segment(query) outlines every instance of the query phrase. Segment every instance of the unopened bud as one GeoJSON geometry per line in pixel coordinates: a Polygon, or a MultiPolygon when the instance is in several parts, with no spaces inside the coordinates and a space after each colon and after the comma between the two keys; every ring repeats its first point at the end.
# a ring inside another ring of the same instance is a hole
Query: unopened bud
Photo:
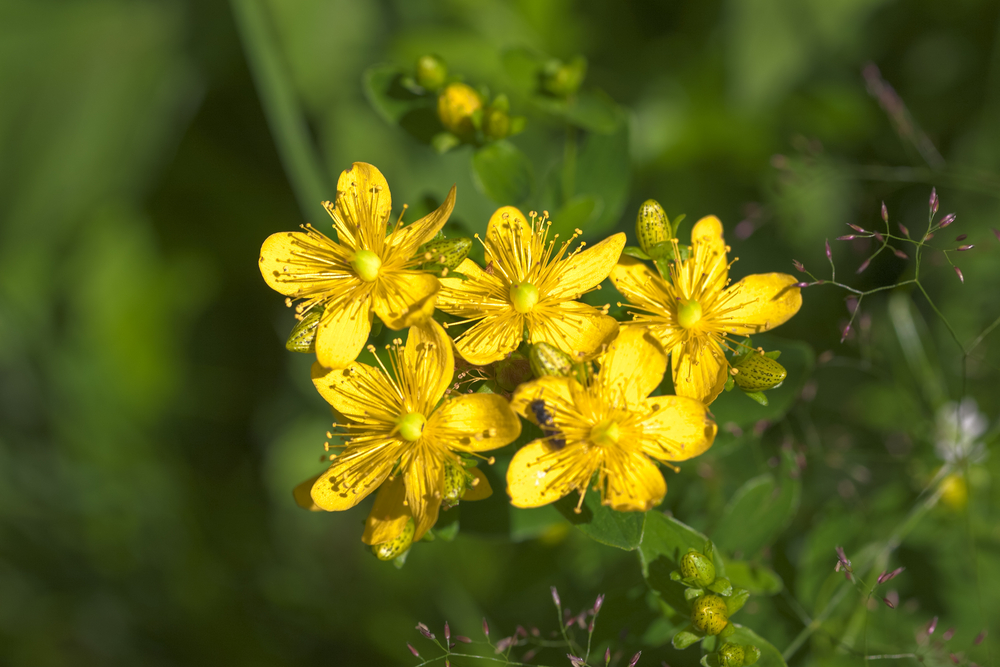
{"type": "Polygon", "coordinates": [[[935,632],[938,621],[938,617],[936,616],[931,619],[928,625],[926,631],[928,635],[932,635],[935,632]]]}
{"type": "Polygon", "coordinates": [[[956,251],[966,251],[971,249],[975,246],[971,244],[968,245],[963,245],[958,247],[956,251]]]}
{"type": "Polygon", "coordinates": [[[415,531],[415,524],[412,518],[410,518],[399,535],[388,541],[372,546],[372,552],[379,560],[388,561],[395,559],[407,551],[411,547],[415,531]]]}
{"type": "Polygon", "coordinates": [[[472,114],[483,107],[482,98],[476,90],[464,83],[454,82],[446,86],[441,92],[438,98],[438,117],[445,128],[461,138],[470,139],[474,133],[472,114]]]}
{"type": "Polygon", "coordinates": [[[939,228],[943,228],[948,226],[955,222],[957,215],[954,213],[949,213],[943,217],[941,221],[938,225],[939,228]]]}
{"type": "Polygon", "coordinates": [[[460,237],[430,241],[421,247],[424,257],[424,265],[433,264],[439,264],[449,269],[456,269],[468,255],[473,243],[472,239],[460,237]]]}
{"type": "Polygon", "coordinates": [[[446,64],[443,59],[438,56],[431,54],[421,56],[417,61],[416,66],[416,79],[418,84],[426,90],[436,91],[442,87],[447,79],[448,69],[446,64]]]}
{"type": "Polygon", "coordinates": [[[887,207],[884,201],[883,201],[881,205],[881,215],[884,222],[888,222],[888,212],[887,207]]]}
{"type": "Polygon", "coordinates": [[[978,645],[982,643],[987,635],[987,630],[983,629],[974,639],[974,645],[978,645]]]}
{"type": "Polygon", "coordinates": [[[894,255],[901,259],[905,260],[909,259],[908,255],[903,251],[899,249],[893,248],[893,251],[894,255]]]}
{"type": "Polygon", "coordinates": [[[759,648],[754,645],[744,645],[744,659],[743,663],[745,667],[755,664],[761,656],[761,652],[759,648]]]}
{"type": "Polygon", "coordinates": [[[993,232],[998,241],[1000,241],[1000,230],[996,229],[997,228],[992,228],[992,232],[993,232]]]}
{"type": "Polygon", "coordinates": [[[797,260],[793,260],[793,265],[796,270],[800,272],[805,272],[805,268],[803,264],[797,260]]]}
{"type": "Polygon", "coordinates": [[[682,556],[680,563],[680,569],[682,577],[686,579],[693,579],[701,586],[706,586],[712,583],[715,579],[716,573],[714,563],[708,558],[701,553],[691,549],[682,556]]]}
{"type": "Polygon", "coordinates": [[[529,354],[529,360],[530,368],[535,377],[539,378],[547,375],[565,377],[570,375],[573,371],[572,359],[566,354],[551,344],[544,342],[539,342],[532,345],[529,354]]]}
{"type": "Polygon", "coordinates": [[[960,242],[966,239],[968,235],[966,234],[959,234],[955,239],[956,242],[960,242]]]}
{"type": "Polygon", "coordinates": [[[900,567],[888,573],[884,572],[878,577],[877,583],[881,584],[894,578],[904,571],[906,567],[900,567]]]}
{"type": "Polygon", "coordinates": [[[882,598],[883,602],[890,608],[894,610],[895,606],[892,601],[891,602],[889,598],[882,598]]]}
{"type": "Polygon", "coordinates": [[[811,285],[807,282],[799,282],[794,284],[791,286],[798,288],[805,288],[811,285]]]}
{"type": "Polygon", "coordinates": [[[744,648],[740,645],[727,642],[719,649],[718,654],[719,663],[720,667],[743,667],[745,658],[745,653],[744,648]]]}
{"type": "Polygon", "coordinates": [[[947,629],[943,634],[941,638],[945,641],[949,641],[954,635],[956,631],[954,627],[947,629]]]}
{"type": "Polygon", "coordinates": [[[446,510],[459,504],[462,497],[467,489],[470,485],[470,476],[463,465],[449,458],[445,460],[444,471],[444,484],[442,492],[441,507],[446,510]]]}
{"type": "Polygon", "coordinates": [[[551,586],[550,589],[553,601],[556,606],[559,607],[561,606],[561,602],[560,597],[557,590],[555,586],[551,586]]]}
{"type": "Polygon", "coordinates": [[[596,599],[592,611],[592,613],[596,616],[599,612],[603,604],[605,596],[601,593],[596,599]]]}
{"type": "Polygon", "coordinates": [[[418,622],[416,628],[425,638],[434,640],[435,636],[424,623],[418,622]]]}
{"type": "Polygon", "coordinates": [[[415,657],[419,657],[420,655],[416,648],[411,645],[411,644],[407,643],[407,646],[410,651],[415,657]]]}
{"type": "Polygon", "coordinates": [[[860,274],[864,272],[868,267],[871,261],[871,258],[868,258],[862,263],[856,271],[856,274],[860,274]]]}
{"type": "Polygon", "coordinates": [[[542,73],[542,87],[544,91],[557,97],[569,97],[576,93],[583,81],[586,74],[587,66],[586,59],[581,56],[577,56],[567,64],[554,58],[546,64],[542,73]]]}
{"type": "Polygon", "coordinates": [[[648,254],[656,246],[669,240],[670,236],[670,227],[668,219],[662,206],[655,200],[649,199],[640,206],[636,221],[636,235],[641,249],[648,254]]]}
{"type": "Polygon", "coordinates": [[[707,635],[717,635],[724,630],[728,622],[728,609],[725,601],[721,596],[709,593],[696,598],[692,606],[691,616],[692,624],[699,631],[707,635]]]}
{"type": "Polygon", "coordinates": [[[936,188],[932,188],[929,200],[929,209],[932,216],[937,213],[939,206],[939,201],[938,196],[936,192],[936,188]]]}
{"type": "Polygon", "coordinates": [[[325,309],[321,306],[316,306],[309,310],[293,328],[286,342],[286,349],[293,352],[310,353],[315,352],[315,340],[319,324],[325,309]]]}
{"type": "Polygon", "coordinates": [[[841,236],[836,238],[836,240],[841,241],[846,241],[853,240],[858,237],[855,235],[844,235],[846,236],[841,236]]]}
{"type": "Polygon", "coordinates": [[[488,639],[489,637],[489,627],[486,618],[484,617],[482,625],[482,627],[484,634],[488,639]]]}
{"type": "Polygon", "coordinates": [[[639,651],[633,656],[628,664],[628,667],[636,667],[637,664],[641,656],[641,651],[639,651]]]}
{"type": "Polygon", "coordinates": [[[964,276],[960,268],[958,267],[954,267],[954,269],[961,282],[964,283],[964,276]]]}
{"type": "Polygon", "coordinates": [[[450,629],[448,622],[446,621],[444,625],[444,634],[446,641],[450,641],[451,636],[450,629]]]}
{"type": "Polygon", "coordinates": [[[482,128],[486,137],[492,140],[498,140],[507,137],[511,132],[511,119],[507,111],[497,108],[490,107],[485,110],[483,115],[482,128]]]}
{"type": "Polygon", "coordinates": [[[611,658],[611,653],[610,648],[609,646],[606,650],[605,657],[605,663],[606,667],[610,664],[611,658]]]}
{"type": "Polygon", "coordinates": [[[764,391],[775,387],[783,382],[787,375],[787,371],[780,363],[773,359],[757,352],[753,352],[736,364],[734,364],[734,368],[739,371],[734,377],[735,383],[743,390],[749,392],[764,391]]]}
{"type": "Polygon", "coordinates": [[[828,259],[828,260],[832,261],[832,252],[828,239],[825,242],[825,252],[828,259]]]}
{"type": "Polygon", "coordinates": [[[908,228],[901,223],[898,223],[898,226],[903,234],[908,238],[910,237],[910,232],[909,234],[908,228]]]}

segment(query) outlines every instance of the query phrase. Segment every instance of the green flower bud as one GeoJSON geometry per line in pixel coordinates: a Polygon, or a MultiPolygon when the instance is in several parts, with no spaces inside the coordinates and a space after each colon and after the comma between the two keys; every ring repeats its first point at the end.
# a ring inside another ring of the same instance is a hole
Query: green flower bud
{"type": "Polygon", "coordinates": [[[531,379],[532,371],[528,359],[522,354],[518,352],[514,352],[510,356],[495,363],[495,376],[497,383],[502,390],[509,392],[514,391],[518,385],[531,379]]]}
{"type": "Polygon", "coordinates": [[[473,243],[472,239],[466,238],[436,239],[427,243],[422,247],[425,264],[439,264],[449,269],[456,269],[468,255],[473,243]]]}
{"type": "Polygon", "coordinates": [[[715,580],[715,567],[711,560],[695,550],[692,549],[681,558],[680,568],[682,576],[686,579],[694,578],[696,582],[702,586],[707,586],[715,580]]]}
{"type": "Polygon", "coordinates": [[[718,653],[719,663],[720,667],[743,667],[745,656],[744,648],[740,645],[727,642],[719,649],[718,653]]]}
{"type": "Polygon", "coordinates": [[[636,234],[640,247],[645,253],[649,254],[652,248],[661,243],[668,241],[670,237],[670,227],[668,219],[662,206],[655,200],[649,199],[640,206],[636,222],[636,234]]]}
{"type": "Polygon", "coordinates": [[[411,546],[415,532],[415,523],[411,517],[401,533],[391,540],[377,545],[372,545],[372,552],[379,560],[386,561],[392,560],[404,554],[411,546]]]}
{"type": "Polygon", "coordinates": [[[754,645],[743,645],[744,655],[743,663],[744,667],[755,664],[759,659],[761,655],[760,649],[754,645]]]}
{"type": "Polygon", "coordinates": [[[734,368],[737,372],[734,376],[735,383],[743,390],[749,392],[756,392],[771,389],[783,382],[787,375],[786,369],[777,361],[757,352],[753,352],[735,364],[734,368]]]}
{"type": "Polygon", "coordinates": [[[286,342],[286,349],[294,352],[311,353],[315,352],[315,340],[318,326],[325,309],[321,306],[316,306],[305,313],[292,330],[286,342]]]}
{"type": "Polygon", "coordinates": [[[692,606],[691,617],[693,627],[707,635],[717,635],[724,630],[728,622],[728,612],[725,600],[720,596],[713,594],[707,594],[695,600],[692,606]]]}
{"type": "Polygon", "coordinates": [[[417,60],[416,69],[416,79],[419,85],[427,90],[434,91],[439,90],[444,84],[448,74],[448,67],[442,59],[436,55],[428,54],[422,56],[417,60]]]}
{"type": "Polygon", "coordinates": [[[450,460],[446,460],[444,474],[444,486],[441,505],[442,509],[448,509],[458,505],[468,486],[468,475],[464,466],[449,459],[450,460]]]}
{"type": "Polygon", "coordinates": [[[470,139],[474,133],[473,114],[484,106],[481,96],[476,90],[464,83],[455,82],[447,85],[441,92],[438,98],[438,117],[445,128],[461,138],[470,139]]]}
{"type": "Polygon", "coordinates": [[[485,110],[483,117],[482,125],[483,131],[487,138],[494,140],[502,139],[508,136],[511,130],[511,119],[507,112],[499,108],[492,107],[485,110]]]}
{"type": "Polygon", "coordinates": [[[546,65],[542,73],[542,87],[544,91],[557,97],[569,97],[576,93],[585,78],[587,66],[586,58],[578,56],[568,63],[564,63],[557,59],[550,60],[546,65]]]}
{"type": "Polygon", "coordinates": [[[571,375],[573,371],[572,359],[568,355],[549,343],[541,342],[532,345],[529,354],[530,369],[536,378],[550,375],[564,377],[571,375]]]}

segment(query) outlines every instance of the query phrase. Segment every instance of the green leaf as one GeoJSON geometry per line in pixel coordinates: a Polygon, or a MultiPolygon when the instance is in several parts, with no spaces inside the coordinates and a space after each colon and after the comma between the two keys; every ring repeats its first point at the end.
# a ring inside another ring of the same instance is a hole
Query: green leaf
{"type": "Polygon", "coordinates": [[[557,117],[571,124],[591,132],[603,134],[612,134],[617,130],[622,120],[620,108],[607,94],[599,90],[583,90],[570,99],[564,99],[540,95],[533,97],[531,102],[542,111],[557,117]]]}
{"type": "Polygon", "coordinates": [[[589,222],[603,207],[603,203],[598,199],[589,195],[578,195],[565,204],[557,213],[553,219],[558,221],[560,229],[570,230],[587,226],[589,222]]]}
{"type": "Polygon", "coordinates": [[[768,406],[760,406],[747,399],[745,391],[724,393],[710,406],[720,428],[728,424],[732,424],[742,429],[750,428],[761,419],[774,422],[779,420],[791,409],[803,386],[810,376],[814,363],[814,354],[810,346],[800,341],[785,340],[766,334],[754,335],[754,344],[761,346],[765,349],[782,349],[781,360],[789,375],[780,386],[766,392],[768,406]]]}
{"type": "Polygon", "coordinates": [[[461,144],[461,139],[452,133],[446,131],[435,134],[431,140],[431,145],[438,154],[442,154],[446,153],[455,147],[461,144]]]}
{"type": "Polygon", "coordinates": [[[530,194],[532,187],[532,172],[531,163],[521,150],[506,140],[500,140],[476,150],[472,158],[474,182],[478,189],[495,202],[502,205],[517,205],[524,201],[530,194]]]}
{"type": "Polygon", "coordinates": [[[574,525],[597,542],[629,551],[636,549],[642,540],[645,514],[640,512],[619,512],[601,504],[600,493],[589,490],[578,515],[575,511],[579,498],[575,493],[556,502],[555,507],[574,525]]]}
{"type": "Polygon", "coordinates": [[[783,453],[782,473],[777,477],[770,472],[748,480],[731,498],[712,534],[717,547],[729,553],[740,554],[745,557],[755,557],[765,547],[773,543],[791,520],[798,508],[801,492],[801,480],[791,475],[798,472],[791,453],[783,453]]]}
{"type": "Polygon", "coordinates": [[[652,258],[644,252],[640,247],[636,246],[626,246],[623,250],[623,254],[629,256],[645,260],[649,260],[652,258]]]}
{"type": "MultiPolygon", "coordinates": [[[[686,588],[681,583],[670,580],[670,572],[679,569],[681,557],[691,548],[702,551],[708,541],[706,536],[675,519],[655,511],[647,512],[639,552],[643,575],[651,589],[657,592],[666,603],[678,610],[687,610],[688,606],[684,595],[686,588]]],[[[713,555],[717,576],[725,576],[725,566],[716,549],[713,555]]]]}
{"type": "Polygon", "coordinates": [[[752,594],[775,595],[783,589],[783,582],[779,575],[769,568],[754,562],[730,560],[726,560],[727,575],[734,586],[749,590],[752,594]]]}
{"type": "Polygon", "coordinates": [[[384,120],[391,124],[399,124],[406,115],[421,107],[428,107],[431,103],[431,99],[425,96],[421,96],[406,88],[403,84],[403,73],[396,65],[382,64],[369,67],[363,75],[363,87],[365,95],[369,102],[384,120]]]}
{"type": "Polygon", "coordinates": [[[438,520],[434,527],[433,532],[435,536],[446,541],[453,541],[459,532],[459,524],[461,505],[460,505],[441,512],[438,520]]]}
{"type": "Polygon", "coordinates": [[[599,199],[604,204],[584,231],[591,235],[606,233],[613,229],[620,220],[628,197],[631,180],[631,163],[629,151],[629,125],[623,114],[620,123],[612,134],[589,133],[583,141],[577,159],[574,180],[574,193],[581,195],[589,195],[599,199]]]}

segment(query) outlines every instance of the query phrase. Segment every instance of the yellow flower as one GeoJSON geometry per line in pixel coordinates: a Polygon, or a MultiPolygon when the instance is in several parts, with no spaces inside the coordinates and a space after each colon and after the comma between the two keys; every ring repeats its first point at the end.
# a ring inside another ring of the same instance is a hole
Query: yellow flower
{"type": "Polygon", "coordinates": [[[512,400],[513,409],[542,426],[547,435],[520,449],[512,459],[506,478],[513,506],[528,508],[548,504],[576,490],[583,496],[595,473],[604,504],[621,511],[646,511],[659,504],[666,492],[666,483],[654,460],[663,462],[687,460],[704,452],[712,445],[717,428],[705,405],[693,399],[675,396],[646,397],[660,384],[666,369],[666,356],[658,344],[642,329],[631,327],[623,330],[600,360],[600,371],[587,386],[570,377],[546,376],[520,386],[512,400]]]}
{"type": "Polygon", "coordinates": [[[724,352],[730,335],[747,335],[767,331],[787,321],[800,309],[801,301],[800,289],[792,286],[798,281],[792,276],[780,273],[751,275],[729,286],[727,254],[730,248],[724,242],[722,224],[714,215],[700,219],[693,229],[690,259],[671,263],[671,281],[667,282],[637,259],[626,257],[612,271],[610,277],[618,290],[629,299],[628,306],[635,308],[634,323],[650,331],[670,354],[676,395],[695,398],[709,405],[725,387],[729,365],[724,352]]]}
{"type": "Polygon", "coordinates": [[[325,308],[317,329],[315,348],[319,363],[326,368],[343,368],[355,360],[367,341],[374,311],[388,328],[396,330],[411,326],[432,314],[439,284],[435,275],[414,269],[423,259],[413,257],[418,247],[432,238],[446,222],[454,206],[455,187],[438,210],[403,228],[400,219],[390,231],[391,197],[387,183],[377,168],[365,163],[354,163],[338,180],[336,203],[323,202],[333,221],[338,240],[334,241],[306,224],[304,232],[273,233],[263,244],[259,261],[261,273],[271,288],[292,299],[302,299],[296,310],[299,318],[317,306],[325,308]]]}
{"type": "Polygon", "coordinates": [[[589,305],[573,301],[583,293],[598,287],[618,261],[625,242],[625,234],[616,234],[586,250],[581,247],[564,257],[575,235],[556,249],[556,239],[547,240],[550,223],[546,216],[532,217],[530,224],[518,208],[504,207],[495,212],[489,222],[484,244],[488,265],[485,271],[468,258],[455,270],[468,278],[443,278],[437,305],[438,309],[476,323],[454,341],[464,360],[475,365],[484,365],[504,358],[516,349],[527,330],[529,343],[546,342],[577,358],[592,356],[618,333],[618,322],[589,305]]]}
{"type": "Polygon", "coordinates": [[[460,453],[475,454],[504,446],[520,435],[520,422],[505,399],[496,394],[469,394],[441,400],[452,381],[455,364],[450,340],[439,324],[430,319],[410,329],[405,347],[398,339],[389,349],[391,372],[384,366],[378,369],[356,361],[344,369],[328,370],[314,363],[312,380],[322,396],[348,421],[341,425],[348,439],[339,455],[332,458],[332,466],[311,485],[311,500],[322,510],[341,511],[352,507],[382,485],[365,532],[365,542],[375,545],[397,536],[412,515],[417,527],[413,539],[417,540],[434,524],[454,472],[453,466],[461,466],[460,453]]]}

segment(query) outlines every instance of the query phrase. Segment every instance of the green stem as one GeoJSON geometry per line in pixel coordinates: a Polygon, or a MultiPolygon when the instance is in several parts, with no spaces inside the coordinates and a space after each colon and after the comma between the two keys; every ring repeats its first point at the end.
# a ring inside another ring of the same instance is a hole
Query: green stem
{"type": "Polygon", "coordinates": [[[305,218],[316,224],[325,224],[329,222],[319,203],[330,198],[331,182],[324,170],[312,144],[304,115],[275,42],[265,10],[260,0],[231,0],[231,5],[247,58],[269,126],[274,137],[280,158],[305,218]]]}

